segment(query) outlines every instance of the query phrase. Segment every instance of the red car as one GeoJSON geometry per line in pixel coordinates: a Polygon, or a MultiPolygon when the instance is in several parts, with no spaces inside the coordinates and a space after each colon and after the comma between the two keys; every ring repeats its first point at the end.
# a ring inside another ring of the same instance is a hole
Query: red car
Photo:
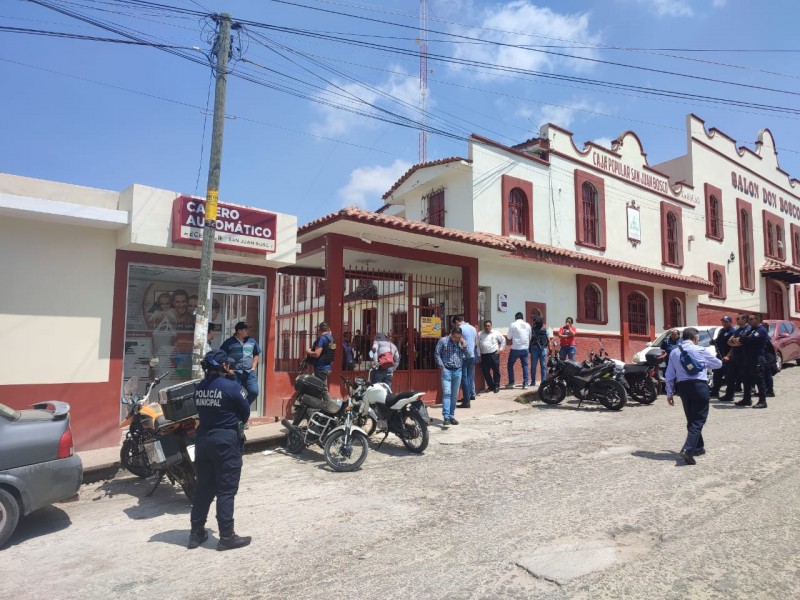
{"type": "Polygon", "coordinates": [[[792,322],[785,320],[765,320],[764,325],[768,328],[771,340],[776,351],[777,363],[777,369],[781,370],[783,363],[794,360],[800,366],[800,328],[796,327],[792,322]]]}

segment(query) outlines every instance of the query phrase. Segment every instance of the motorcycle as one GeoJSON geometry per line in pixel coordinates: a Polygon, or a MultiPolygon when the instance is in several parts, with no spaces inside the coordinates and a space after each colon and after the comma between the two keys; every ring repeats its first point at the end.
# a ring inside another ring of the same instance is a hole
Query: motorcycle
{"type": "Polygon", "coordinates": [[[596,366],[607,362],[615,364],[615,379],[624,386],[629,397],[640,404],[652,404],[656,399],[658,395],[660,373],[657,364],[649,365],[628,364],[608,356],[600,339],[600,351],[596,354],[590,350],[588,361],[583,362],[585,366],[596,366]]]}
{"type": "Polygon", "coordinates": [[[627,394],[624,386],[614,378],[615,364],[607,362],[594,366],[586,366],[575,361],[562,361],[554,349],[548,360],[548,377],[539,388],[538,395],[543,402],[550,405],[556,405],[564,400],[568,392],[580,400],[578,407],[585,401],[598,402],[610,410],[621,410],[627,402],[627,394]]]}
{"type": "Polygon", "coordinates": [[[293,397],[293,420],[284,419],[280,422],[287,430],[285,446],[288,452],[298,454],[308,447],[315,444],[323,447],[326,461],[331,468],[337,471],[351,471],[357,469],[366,459],[369,449],[367,432],[356,424],[369,411],[369,405],[350,397],[345,401],[329,397],[326,383],[313,375],[301,374],[294,380],[295,393],[293,397]]]}
{"type": "MultiPolygon", "coordinates": [[[[180,415],[178,419],[170,420],[165,416],[162,404],[150,400],[151,392],[167,376],[167,371],[159,376],[150,378],[146,384],[144,395],[138,395],[139,377],[133,377],[124,384],[121,402],[128,407],[128,414],[121,424],[121,428],[129,427],[120,451],[121,467],[142,479],[157,475],[156,480],[146,495],[150,497],[165,477],[173,484],[179,484],[188,499],[193,502],[196,486],[196,474],[194,466],[194,445],[192,441],[197,426],[196,415],[180,415]]],[[[177,388],[185,388],[188,384],[182,384],[160,391],[161,395],[177,388]]],[[[194,412],[193,403],[185,403],[190,412],[194,412]]],[[[153,359],[150,364],[153,369],[158,363],[158,359],[153,359]]]]}
{"type": "Polygon", "coordinates": [[[358,377],[352,382],[342,376],[352,397],[364,402],[369,406],[371,415],[375,419],[377,432],[385,434],[378,447],[383,444],[390,432],[396,434],[411,453],[422,453],[427,448],[429,441],[428,423],[430,422],[426,407],[422,401],[423,392],[410,391],[394,394],[386,383],[371,383],[363,377],[358,377]]]}

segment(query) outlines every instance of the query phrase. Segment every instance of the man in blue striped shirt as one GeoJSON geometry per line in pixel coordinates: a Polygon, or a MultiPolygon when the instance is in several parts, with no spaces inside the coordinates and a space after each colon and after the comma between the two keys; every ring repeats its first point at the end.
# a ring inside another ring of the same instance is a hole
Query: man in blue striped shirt
{"type": "Polygon", "coordinates": [[[434,354],[436,362],[441,371],[443,428],[459,424],[454,415],[460,385],[464,360],[467,356],[466,344],[462,337],[462,331],[460,327],[455,326],[451,328],[450,335],[439,340],[434,354]]]}
{"type": "Polygon", "coordinates": [[[669,405],[674,405],[674,395],[676,391],[681,398],[687,423],[688,434],[680,453],[686,464],[691,465],[697,464],[694,457],[705,453],[702,430],[708,416],[710,392],[708,382],[707,370],[720,368],[722,363],[713,349],[698,346],[699,333],[697,329],[690,327],[683,330],[682,339],[677,348],[669,354],[666,376],[666,392],[669,405]],[[685,352],[701,367],[688,370],[681,361],[685,352]]]}

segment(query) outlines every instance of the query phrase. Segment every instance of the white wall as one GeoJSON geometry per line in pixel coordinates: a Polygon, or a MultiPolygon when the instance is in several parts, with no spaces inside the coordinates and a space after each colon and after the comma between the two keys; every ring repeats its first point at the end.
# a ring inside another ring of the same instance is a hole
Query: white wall
{"type": "Polygon", "coordinates": [[[0,219],[0,238],[6,259],[0,262],[0,279],[4,284],[0,306],[0,347],[4,348],[7,357],[13,357],[13,368],[8,364],[0,372],[0,385],[101,382],[108,380],[115,256],[115,232],[103,230],[20,219],[0,219]]]}

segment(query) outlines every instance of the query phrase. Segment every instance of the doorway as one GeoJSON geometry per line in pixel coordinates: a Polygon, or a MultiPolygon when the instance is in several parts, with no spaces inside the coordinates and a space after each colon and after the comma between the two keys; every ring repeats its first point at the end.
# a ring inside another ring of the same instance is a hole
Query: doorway
{"type": "Polygon", "coordinates": [[[767,311],[770,319],[777,319],[782,320],[786,318],[785,304],[784,299],[786,296],[786,292],[783,286],[775,280],[767,279],[767,311]]]}

